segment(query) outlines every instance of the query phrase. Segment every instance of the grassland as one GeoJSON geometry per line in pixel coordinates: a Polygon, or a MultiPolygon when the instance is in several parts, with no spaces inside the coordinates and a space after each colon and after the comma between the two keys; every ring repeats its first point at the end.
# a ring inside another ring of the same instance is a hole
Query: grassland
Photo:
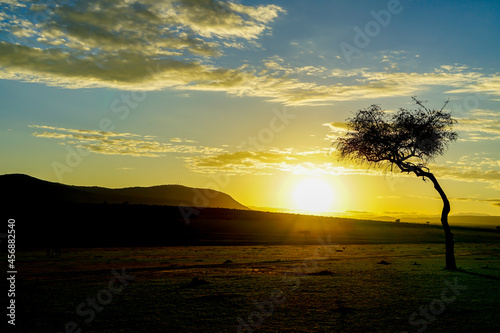
{"type": "Polygon", "coordinates": [[[279,332],[448,332],[500,332],[500,247],[498,243],[471,243],[457,244],[457,261],[463,272],[444,271],[444,246],[440,244],[411,244],[341,245],[324,236],[316,240],[318,245],[216,246],[85,248],[67,248],[60,256],[48,257],[43,250],[24,250],[18,253],[18,332],[64,332],[67,323],[84,332],[238,332],[279,332]],[[86,304],[89,297],[103,300],[91,318],[92,307],[86,304]],[[422,315],[410,316],[420,308],[427,309],[428,320],[422,315]],[[115,276],[124,273],[127,277],[123,286],[115,276]]]}
{"type": "MultiPolygon", "coordinates": [[[[338,332],[500,332],[499,308],[500,270],[500,231],[453,227],[456,243],[457,264],[463,270],[454,272],[444,270],[444,235],[440,226],[342,219],[226,209],[200,208],[191,210],[188,219],[180,207],[136,205],[89,204],[45,205],[16,208],[16,267],[18,271],[16,285],[16,332],[338,332]],[[57,256],[47,256],[47,248],[60,248],[63,252],[57,256]]],[[[2,265],[8,262],[3,255],[2,265]]]]}

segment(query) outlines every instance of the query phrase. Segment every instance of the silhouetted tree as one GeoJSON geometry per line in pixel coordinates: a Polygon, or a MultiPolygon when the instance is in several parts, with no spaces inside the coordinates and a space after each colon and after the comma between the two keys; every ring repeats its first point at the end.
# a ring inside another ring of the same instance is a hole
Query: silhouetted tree
{"type": "Polygon", "coordinates": [[[385,112],[377,105],[373,105],[366,109],[360,110],[355,114],[354,118],[347,119],[348,132],[335,140],[334,145],[336,145],[340,160],[350,159],[358,162],[365,162],[370,165],[384,165],[393,171],[395,166],[403,173],[413,173],[424,180],[430,179],[443,201],[441,220],[445,233],[446,247],[446,269],[456,270],[453,235],[448,224],[448,215],[450,211],[450,204],[445,193],[435,177],[429,170],[426,165],[437,156],[445,152],[449,143],[457,139],[457,133],[452,130],[452,125],[457,122],[452,118],[450,113],[443,111],[448,102],[445,102],[442,108],[438,110],[427,108],[418,98],[412,97],[417,107],[413,109],[400,108],[396,113],[385,112]]]}
{"type": "Polygon", "coordinates": [[[299,231],[299,233],[303,234],[305,239],[304,242],[307,243],[308,239],[308,234],[309,236],[310,232],[309,230],[303,230],[299,231]]]}

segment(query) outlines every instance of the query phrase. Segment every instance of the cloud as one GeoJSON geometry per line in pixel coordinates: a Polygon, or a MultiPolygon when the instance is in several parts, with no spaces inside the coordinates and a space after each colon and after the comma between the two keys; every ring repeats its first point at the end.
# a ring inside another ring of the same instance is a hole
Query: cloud
{"type": "MultiPolygon", "coordinates": [[[[392,174],[390,167],[372,167],[368,169],[366,165],[360,164],[338,162],[333,150],[326,148],[318,148],[302,151],[295,150],[296,149],[276,149],[253,151],[226,152],[204,156],[197,155],[183,158],[186,162],[186,166],[192,171],[205,174],[224,173],[231,175],[272,175],[282,173],[309,175],[353,175],[403,177],[408,175],[399,173],[397,167],[392,174]]],[[[438,179],[444,179],[469,182],[482,182],[488,184],[493,188],[500,188],[500,159],[478,155],[470,157],[464,157],[447,165],[437,164],[428,165],[430,169],[438,179]]]]}
{"type": "MultiPolygon", "coordinates": [[[[71,144],[97,154],[116,155],[158,157],[168,153],[188,154],[209,155],[223,152],[224,150],[220,148],[181,144],[163,143],[154,140],[149,136],[142,136],[137,134],[99,131],[82,129],[70,129],[41,125],[29,125],[29,127],[48,130],[40,133],[34,131],[33,136],[37,137],[63,140],[63,144],[71,144]]],[[[194,141],[188,140],[184,140],[185,143],[194,141]]],[[[179,143],[177,140],[172,142],[179,143]]]]}
{"type": "Polygon", "coordinates": [[[430,169],[438,178],[470,182],[482,182],[488,184],[495,189],[500,189],[500,158],[488,157],[486,153],[478,153],[471,156],[463,156],[458,161],[448,162],[448,165],[439,164],[431,165],[430,169]]]}
{"type": "Polygon", "coordinates": [[[176,138],[172,138],[171,137],[170,142],[183,143],[183,142],[188,143],[194,143],[197,141],[186,139],[176,138]]]}
{"type": "Polygon", "coordinates": [[[326,148],[316,148],[316,149],[305,151],[299,151],[292,149],[281,150],[277,149],[256,151],[248,151],[226,152],[209,156],[196,156],[184,158],[188,168],[195,172],[209,174],[218,173],[222,172],[232,175],[244,175],[248,174],[257,175],[270,175],[283,172],[292,174],[321,175],[376,174],[381,175],[383,171],[374,169],[368,170],[361,166],[341,164],[336,163],[335,157],[329,154],[330,149],[326,148]]]}
{"type": "Polygon", "coordinates": [[[462,134],[461,140],[464,141],[496,140],[500,139],[500,121],[498,118],[498,112],[487,110],[476,109],[471,111],[469,117],[459,118],[457,119],[458,123],[455,126],[456,130],[466,134],[465,138],[462,134]]]}
{"type": "Polygon", "coordinates": [[[500,206],[500,198],[479,199],[477,198],[454,198],[450,200],[461,201],[467,201],[480,202],[484,202],[489,203],[494,206],[500,206]]]}
{"type": "MultiPolygon", "coordinates": [[[[230,1],[200,0],[161,0],[129,1],[111,0],[104,1],[92,0],[67,3],[66,1],[38,3],[11,0],[4,3],[7,9],[0,17],[0,28],[4,33],[0,39],[0,79],[17,80],[68,88],[82,88],[103,87],[130,90],[150,90],[173,89],[184,91],[221,91],[232,95],[258,97],[288,105],[323,105],[340,101],[414,95],[433,86],[447,86],[453,88],[448,92],[482,91],[500,96],[500,74],[485,75],[460,65],[444,65],[428,73],[379,71],[366,69],[328,69],[322,66],[307,65],[293,66],[277,55],[263,60],[260,65],[252,66],[247,64],[230,68],[223,66],[221,58],[227,48],[244,48],[250,45],[255,46],[256,40],[270,31],[273,21],[287,12],[277,5],[245,5],[230,1]],[[309,83],[306,79],[318,77],[322,79],[309,83]]],[[[382,58],[383,64],[407,57],[404,51],[385,52],[382,58]]]]}
{"type": "Polygon", "coordinates": [[[347,122],[330,122],[332,123],[327,123],[323,124],[323,126],[327,126],[329,128],[330,132],[326,137],[325,139],[329,141],[333,141],[339,137],[344,135],[346,134],[348,130],[348,126],[347,122]]]}
{"type": "Polygon", "coordinates": [[[480,153],[475,153],[471,155],[465,155],[459,158],[458,162],[452,162],[457,166],[477,169],[484,170],[498,168],[500,171],[500,154],[482,152],[480,153]]]}
{"type": "Polygon", "coordinates": [[[484,74],[472,71],[467,71],[467,67],[463,66],[450,66],[444,65],[435,69],[431,72],[425,73],[409,72],[411,73],[401,72],[376,72],[362,71],[359,73],[361,82],[377,82],[378,84],[400,86],[409,86],[419,87],[418,89],[430,86],[446,86],[459,87],[466,86],[477,81],[485,78],[484,74]]]}
{"type": "Polygon", "coordinates": [[[27,6],[23,3],[17,0],[2,0],[1,2],[0,0],[0,4],[4,4],[12,6],[25,7],[27,6]]]}
{"type": "Polygon", "coordinates": [[[488,77],[480,77],[475,81],[463,87],[448,91],[448,93],[455,93],[486,94],[500,96],[500,73],[495,74],[488,77]]]}
{"type": "Polygon", "coordinates": [[[328,70],[322,66],[305,66],[295,67],[285,63],[283,59],[277,55],[264,59],[262,62],[267,70],[273,70],[275,75],[278,72],[280,72],[280,75],[289,75],[293,74],[300,75],[309,75],[309,76],[321,74],[326,72],[328,70]]]}
{"type": "Polygon", "coordinates": [[[246,39],[252,39],[256,38],[266,30],[266,24],[274,20],[280,12],[285,12],[282,8],[274,5],[260,6],[255,7],[234,3],[233,2],[188,0],[183,2],[178,11],[172,14],[176,24],[180,23],[191,28],[193,30],[206,37],[211,37],[215,36],[223,38],[232,37],[240,37],[246,39]]]}
{"type": "MultiPolygon", "coordinates": [[[[468,87],[478,82],[498,79],[496,74],[488,75],[470,70],[465,66],[442,66],[426,73],[374,71],[363,68],[359,69],[347,70],[335,69],[330,72],[330,77],[337,79],[338,83],[320,85],[315,83],[303,82],[289,75],[303,73],[311,75],[327,72],[328,70],[322,67],[317,67],[313,70],[311,66],[296,68],[284,63],[280,57],[273,57],[263,61],[267,69],[267,77],[259,77],[258,80],[262,80],[261,85],[265,87],[268,94],[254,90],[249,90],[254,94],[270,98],[275,101],[291,104],[324,104],[341,101],[401,96],[411,96],[435,86],[452,87],[468,87]],[[345,79],[349,80],[341,83],[345,79]]],[[[500,97],[500,89],[497,93],[500,97]]]]}
{"type": "Polygon", "coordinates": [[[231,81],[235,73],[229,69],[216,68],[203,62],[204,57],[216,57],[222,54],[222,48],[231,45],[238,45],[237,40],[249,41],[257,38],[270,28],[268,24],[284,10],[273,5],[251,7],[226,1],[200,0],[126,1],[110,0],[104,1],[90,0],[55,5],[51,2],[36,4],[26,1],[9,1],[10,7],[7,14],[0,17],[0,25],[6,36],[0,43],[0,77],[73,88],[86,87],[102,87],[156,89],[207,81],[214,83],[231,81]],[[15,5],[23,5],[28,8],[18,9],[15,5]]]}

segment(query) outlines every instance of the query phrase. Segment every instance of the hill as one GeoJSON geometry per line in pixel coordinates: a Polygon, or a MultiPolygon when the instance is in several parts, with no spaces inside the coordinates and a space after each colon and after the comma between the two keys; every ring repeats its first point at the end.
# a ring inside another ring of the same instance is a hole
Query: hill
{"type": "Polygon", "coordinates": [[[248,209],[228,195],[215,190],[194,188],[178,185],[163,185],[148,187],[134,187],[114,189],[101,187],[74,186],[41,180],[24,174],[9,174],[0,176],[0,188],[6,193],[10,193],[6,200],[10,204],[52,203],[56,204],[69,203],[121,203],[148,205],[189,206],[238,209],[248,209]]]}

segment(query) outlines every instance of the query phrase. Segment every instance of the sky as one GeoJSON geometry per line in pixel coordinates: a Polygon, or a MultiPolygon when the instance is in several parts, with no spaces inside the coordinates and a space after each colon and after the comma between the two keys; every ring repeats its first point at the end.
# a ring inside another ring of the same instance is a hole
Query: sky
{"type": "Polygon", "coordinates": [[[419,178],[338,161],[331,141],[345,130],[346,119],[375,103],[388,112],[414,107],[412,95],[438,110],[449,99],[445,109],[457,120],[459,139],[429,165],[450,198],[453,214],[500,215],[500,43],[500,3],[496,1],[450,1],[398,0],[380,1],[347,0],[283,1],[135,0],[40,1],[0,0],[0,174],[23,173],[46,180],[74,185],[120,187],[173,184],[221,190],[248,207],[359,217],[374,216],[406,217],[434,216],[440,213],[442,203],[432,184],[419,178]]]}

